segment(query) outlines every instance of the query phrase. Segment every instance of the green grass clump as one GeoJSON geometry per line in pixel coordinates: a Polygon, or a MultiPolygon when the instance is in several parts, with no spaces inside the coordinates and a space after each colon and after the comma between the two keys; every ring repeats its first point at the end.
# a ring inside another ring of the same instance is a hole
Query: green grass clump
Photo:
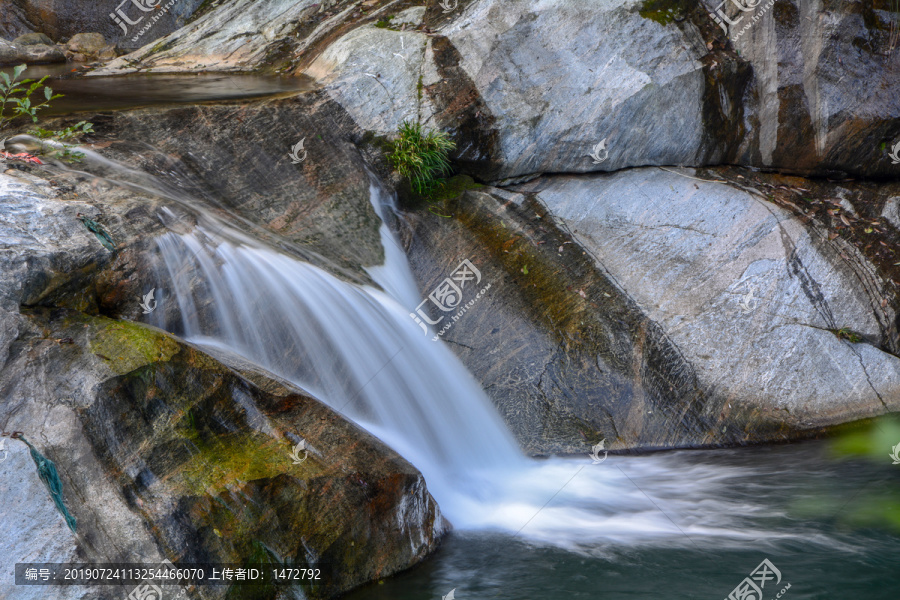
{"type": "Polygon", "coordinates": [[[684,8],[681,0],[646,0],[639,12],[641,16],[655,21],[663,25],[667,25],[677,19],[684,18],[684,8]]]}
{"type": "Polygon", "coordinates": [[[425,131],[421,124],[405,121],[399,127],[397,139],[391,145],[392,151],[388,158],[401,176],[408,179],[414,192],[426,199],[442,186],[441,175],[447,174],[451,171],[448,153],[457,147],[447,133],[438,131],[425,131]]]}

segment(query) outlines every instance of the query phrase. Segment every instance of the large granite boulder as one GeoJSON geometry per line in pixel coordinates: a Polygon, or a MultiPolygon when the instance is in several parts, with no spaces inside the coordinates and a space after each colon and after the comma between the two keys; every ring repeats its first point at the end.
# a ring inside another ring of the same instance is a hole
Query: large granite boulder
{"type": "Polygon", "coordinates": [[[833,425],[900,410],[900,338],[897,331],[897,230],[880,214],[898,192],[899,186],[840,185],[761,175],[753,186],[730,171],[704,173],[643,169],[605,175],[544,177],[510,191],[490,188],[471,190],[445,209],[455,221],[419,215],[410,248],[412,264],[423,290],[430,290],[446,276],[446,256],[471,258],[495,290],[443,335],[496,402],[522,444],[532,453],[579,452],[605,437],[611,448],[654,448],[751,443],[815,435],[833,425]]]}

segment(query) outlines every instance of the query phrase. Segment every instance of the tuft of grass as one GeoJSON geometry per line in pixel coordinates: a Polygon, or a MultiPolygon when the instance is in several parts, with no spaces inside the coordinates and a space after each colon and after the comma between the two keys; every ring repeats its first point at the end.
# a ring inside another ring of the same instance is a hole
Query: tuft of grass
{"type": "Polygon", "coordinates": [[[859,335],[848,328],[844,326],[844,328],[839,329],[834,332],[836,336],[842,339],[846,339],[852,343],[858,343],[862,341],[862,339],[859,335]]]}
{"type": "Polygon", "coordinates": [[[395,17],[392,15],[380,20],[375,23],[375,27],[381,28],[385,28],[389,27],[390,23],[390,21],[395,17]]]}
{"type": "Polygon", "coordinates": [[[409,181],[414,192],[424,198],[428,198],[441,188],[442,181],[441,176],[449,173],[451,169],[448,155],[456,146],[447,133],[438,131],[425,131],[421,124],[405,121],[399,126],[397,138],[391,145],[391,152],[388,157],[396,171],[409,181]]]}
{"type": "Polygon", "coordinates": [[[683,3],[679,0],[645,0],[639,12],[641,16],[655,21],[663,25],[667,25],[675,21],[685,19],[685,13],[683,3]]]}

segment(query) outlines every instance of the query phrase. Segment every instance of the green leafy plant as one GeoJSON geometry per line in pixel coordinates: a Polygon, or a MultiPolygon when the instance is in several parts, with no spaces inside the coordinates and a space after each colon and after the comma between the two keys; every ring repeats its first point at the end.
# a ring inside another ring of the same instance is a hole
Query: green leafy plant
{"type": "Polygon", "coordinates": [[[63,96],[60,94],[53,94],[52,88],[43,84],[48,77],[44,77],[39,80],[29,79],[18,81],[19,76],[28,68],[24,64],[14,67],[12,78],[6,73],[0,72],[0,129],[4,128],[9,122],[21,117],[30,117],[33,122],[37,122],[37,113],[40,109],[48,107],[50,101],[63,96]],[[44,101],[34,104],[32,102],[32,95],[43,86],[44,101]]]}
{"type": "Polygon", "coordinates": [[[51,131],[41,128],[37,128],[29,131],[28,133],[40,139],[49,139],[62,143],[62,148],[55,148],[49,152],[50,155],[64,160],[79,161],[84,157],[83,153],[73,150],[74,146],[66,144],[65,142],[74,140],[86,134],[94,132],[93,128],[93,124],[85,121],[81,121],[73,126],[69,126],[62,130],[51,131]]]}
{"type": "Polygon", "coordinates": [[[45,129],[39,128],[29,131],[30,134],[41,139],[54,139],[61,142],[69,141],[88,133],[94,133],[93,124],[85,121],[79,121],[76,125],[67,127],[63,130],[51,131],[45,129]]]}
{"type": "Polygon", "coordinates": [[[447,133],[438,131],[425,131],[421,124],[405,121],[399,127],[397,139],[392,143],[389,159],[400,175],[409,180],[413,190],[420,196],[427,198],[440,189],[442,182],[441,176],[451,171],[448,155],[456,146],[447,133]]]}

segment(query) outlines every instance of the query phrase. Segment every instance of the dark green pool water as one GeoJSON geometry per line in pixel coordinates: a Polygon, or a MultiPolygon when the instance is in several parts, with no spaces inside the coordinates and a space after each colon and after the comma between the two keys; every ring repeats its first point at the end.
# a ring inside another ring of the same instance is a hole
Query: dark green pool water
{"type": "MultiPolygon", "coordinates": [[[[715,451],[684,451],[644,457],[612,457],[597,468],[619,469],[627,475],[642,472],[642,479],[634,478],[661,511],[686,534],[680,539],[647,539],[644,530],[639,541],[624,537],[573,551],[527,540],[527,526],[520,535],[459,531],[449,534],[438,553],[418,568],[350,594],[348,600],[403,600],[440,599],[453,589],[457,600],[666,599],[724,599],[766,558],[781,572],[781,583],[765,582],[762,599],[771,600],[790,582],[782,598],[789,600],[834,599],[895,600],[900,594],[900,535],[888,522],[900,520],[900,465],[892,465],[886,448],[884,460],[832,458],[827,441],[778,446],[715,451]],[[716,496],[698,495],[694,502],[707,507],[704,518],[684,517],[671,499],[682,499],[697,482],[689,478],[700,467],[707,473],[723,472],[716,496]],[[682,490],[653,489],[646,476],[657,467],[669,482],[680,468],[685,474],[682,490]],[[720,528],[728,523],[735,528],[734,540],[703,534],[704,527],[720,528]],[[728,506],[732,514],[721,514],[717,509],[728,506]]],[[[761,600],[751,594],[741,600],[761,600]]]]}

